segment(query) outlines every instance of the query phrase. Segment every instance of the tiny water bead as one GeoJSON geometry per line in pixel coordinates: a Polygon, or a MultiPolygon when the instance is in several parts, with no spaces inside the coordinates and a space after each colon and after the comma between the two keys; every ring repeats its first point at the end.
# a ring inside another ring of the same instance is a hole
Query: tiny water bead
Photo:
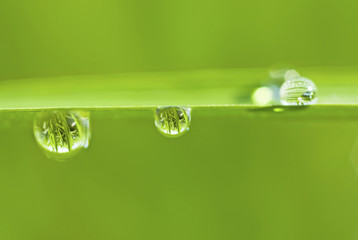
{"type": "Polygon", "coordinates": [[[294,77],[286,80],[282,85],[280,89],[280,94],[281,104],[286,105],[307,105],[314,104],[317,100],[317,88],[315,84],[309,79],[304,77],[298,76],[299,77],[294,77]]]}
{"type": "Polygon", "coordinates": [[[42,112],[34,122],[34,134],[36,141],[38,144],[49,158],[53,158],[57,160],[64,160],[77,154],[82,150],[87,148],[89,144],[90,134],[89,117],[89,113],[81,111],[53,111],[49,112],[42,112]]]}
{"type": "Polygon", "coordinates": [[[168,106],[166,107],[158,107],[156,111],[155,118],[155,124],[160,133],[166,136],[171,137],[176,137],[182,135],[189,130],[191,119],[190,113],[192,109],[178,106],[168,106]]]}

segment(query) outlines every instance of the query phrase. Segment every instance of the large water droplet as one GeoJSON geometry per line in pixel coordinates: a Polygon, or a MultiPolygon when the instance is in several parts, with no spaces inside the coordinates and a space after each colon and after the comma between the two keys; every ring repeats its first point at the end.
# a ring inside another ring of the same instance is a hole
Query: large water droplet
{"type": "Polygon", "coordinates": [[[288,79],[282,84],[282,85],[280,89],[280,95],[281,103],[284,105],[305,105],[314,104],[317,100],[317,90],[316,86],[310,79],[303,77],[296,77],[288,79]]]}
{"type": "Polygon", "coordinates": [[[82,150],[88,147],[90,136],[89,117],[89,113],[81,111],[53,111],[49,112],[42,112],[34,122],[34,135],[37,142],[48,157],[58,160],[64,160],[77,154],[82,150]]]}
{"type": "Polygon", "coordinates": [[[156,111],[155,120],[155,124],[158,130],[164,135],[170,137],[176,137],[182,135],[189,130],[190,122],[191,122],[191,118],[190,114],[191,110],[190,108],[181,107],[177,106],[169,106],[167,107],[159,107],[156,111]]]}

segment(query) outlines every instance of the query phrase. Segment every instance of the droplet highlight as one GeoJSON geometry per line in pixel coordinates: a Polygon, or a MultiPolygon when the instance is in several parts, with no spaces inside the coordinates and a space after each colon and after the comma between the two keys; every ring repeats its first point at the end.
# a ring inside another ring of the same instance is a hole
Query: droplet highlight
{"type": "Polygon", "coordinates": [[[166,107],[158,107],[156,111],[155,118],[155,125],[159,131],[161,133],[165,136],[170,137],[177,137],[182,135],[188,131],[190,126],[191,118],[191,110],[192,109],[178,106],[168,106],[166,107]]]}
{"type": "Polygon", "coordinates": [[[282,85],[280,89],[280,96],[281,104],[286,105],[308,105],[316,103],[317,99],[317,88],[315,84],[309,79],[304,77],[298,76],[300,77],[294,77],[286,80],[282,85]]]}
{"type": "Polygon", "coordinates": [[[34,135],[37,143],[48,157],[56,160],[63,161],[74,156],[89,146],[90,134],[89,113],[82,111],[53,111],[49,112],[44,112],[40,114],[34,122],[34,135]]]}
{"type": "Polygon", "coordinates": [[[267,86],[263,86],[256,89],[254,91],[251,97],[252,102],[256,105],[264,106],[265,105],[275,104],[277,100],[278,98],[279,100],[279,87],[275,85],[269,85],[267,86]]]}

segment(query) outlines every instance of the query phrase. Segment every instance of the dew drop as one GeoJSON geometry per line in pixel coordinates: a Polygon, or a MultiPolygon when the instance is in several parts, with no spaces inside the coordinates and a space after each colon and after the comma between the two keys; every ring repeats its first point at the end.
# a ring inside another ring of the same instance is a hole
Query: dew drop
{"type": "Polygon", "coordinates": [[[314,104],[317,100],[317,89],[314,83],[310,79],[303,77],[296,77],[288,79],[282,84],[282,85],[280,89],[280,94],[281,104],[286,105],[307,105],[314,104]]]}
{"type": "Polygon", "coordinates": [[[171,137],[175,137],[180,136],[187,132],[189,129],[191,118],[190,114],[191,110],[190,108],[181,107],[177,106],[169,106],[165,107],[158,107],[156,111],[155,118],[155,124],[160,133],[166,136],[171,137]]]}
{"type": "Polygon", "coordinates": [[[48,157],[61,161],[63,161],[77,154],[82,150],[88,148],[90,136],[89,117],[89,113],[81,111],[53,111],[49,112],[44,112],[40,114],[34,122],[34,135],[37,143],[48,157]]]}

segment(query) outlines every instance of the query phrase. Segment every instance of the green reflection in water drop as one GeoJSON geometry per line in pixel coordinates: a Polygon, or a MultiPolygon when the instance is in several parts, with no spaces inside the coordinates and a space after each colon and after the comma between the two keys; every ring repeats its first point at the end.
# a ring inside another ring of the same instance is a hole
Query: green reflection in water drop
{"type": "Polygon", "coordinates": [[[88,147],[90,137],[89,114],[88,112],[80,111],[49,111],[49,112],[41,112],[34,122],[34,134],[36,141],[48,157],[61,161],[63,161],[77,154],[82,150],[88,147]]]}
{"type": "Polygon", "coordinates": [[[295,77],[285,81],[282,85],[280,89],[280,95],[281,103],[284,105],[307,105],[314,104],[317,100],[317,88],[315,84],[310,79],[303,77],[295,77]]]}
{"type": "Polygon", "coordinates": [[[177,137],[182,135],[188,131],[190,126],[191,118],[190,113],[192,109],[178,106],[168,106],[166,107],[158,107],[156,111],[155,118],[155,124],[160,133],[161,133],[165,136],[170,137],[177,137]]]}

